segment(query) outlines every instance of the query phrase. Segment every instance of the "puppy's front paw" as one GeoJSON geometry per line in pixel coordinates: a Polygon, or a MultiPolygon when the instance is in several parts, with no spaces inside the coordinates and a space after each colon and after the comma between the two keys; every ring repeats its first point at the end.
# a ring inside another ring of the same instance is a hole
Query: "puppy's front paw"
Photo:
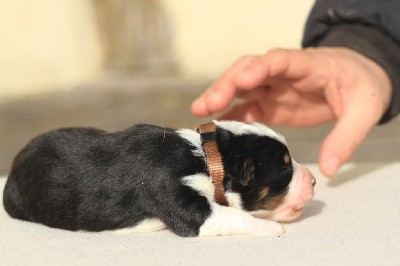
{"type": "Polygon", "coordinates": [[[284,234],[285,232],[284,227],[280,224],[274,221],[269,221],[258,219],[257,219],[259,224],[256,229],[255,234],[255,235],[268,236],[279,236],[284,234]]]}
{"type": "Polygon", "coordinates": [[[199,232],[199,236],[231,235],[248,235],[271,236],[278,236],[284,234],[284,229],[282,225],[274,221],[256,218],[248,213],[238,209],[230,207],[221,206],[217,204],[213,204],[213,212],[200,228],[199,232]]]}

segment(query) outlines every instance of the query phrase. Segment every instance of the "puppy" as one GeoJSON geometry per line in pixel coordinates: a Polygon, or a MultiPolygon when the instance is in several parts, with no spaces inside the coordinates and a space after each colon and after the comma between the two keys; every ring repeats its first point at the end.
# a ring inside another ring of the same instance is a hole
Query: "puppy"
{"type": "Polygon", "coordinates": [[[43,134],[34,139],[16,156],[4,190],[4,206],[9,215],[15,218],[44,224],[51,227],[75,231],[80,230],[90,231],[119,230],[131,232],[147,232],[167,228],[183,237],[244,234],[259,235],[282,235],[285,229],[277,222],[287,222],[298,218],[303,208],[312,198],[315,180],[310,171],[297,163],[291,158],[284,138],[262,124],[227,121],[213,121],[214,129],[208,132],[198,132],[187,129],[177,130],[142,124],[136,125],[124,131],[111,133],[91,128],[70,128],[60,129],[43,134]],[[215,154],[220,163],[216,172],[220,172],[221,179],[214,181],[215,168],[210,161],[215,154]],[[206,147],[209,142],[216,151],[207,152],[206,147]]]}

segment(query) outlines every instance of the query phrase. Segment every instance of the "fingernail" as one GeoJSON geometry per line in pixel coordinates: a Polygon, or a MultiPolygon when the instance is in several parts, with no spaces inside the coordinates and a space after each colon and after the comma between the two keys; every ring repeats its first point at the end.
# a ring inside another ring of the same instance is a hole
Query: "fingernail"
{"type": "Polygon", "coordinates": [[[341,162],[336,157],[332,157],[328,159],[326,165],[327,174],[331,177],[333,177],[338,171],[341,166],[341,162]]]}

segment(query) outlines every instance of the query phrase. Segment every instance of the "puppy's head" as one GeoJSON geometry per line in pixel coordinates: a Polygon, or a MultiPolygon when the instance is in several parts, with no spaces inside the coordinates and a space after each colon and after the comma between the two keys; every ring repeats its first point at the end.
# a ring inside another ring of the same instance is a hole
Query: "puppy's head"
{"type": "Polygon", "coordinates": [[[217,141],[223,160],[225,171],[224,187],[227,192],[239,193],[241,200],[241,204],[244,209],[261,218],[266,218],[278,221],[291,221],[299,217],[303,208],[311,199],[314,193],[313,187],[316,182],[310,171],[297,163],[291,157],[284,138],[269,128],[259,123],[245,123],[229,121],[215,121],[217,128],[217,141]]]}

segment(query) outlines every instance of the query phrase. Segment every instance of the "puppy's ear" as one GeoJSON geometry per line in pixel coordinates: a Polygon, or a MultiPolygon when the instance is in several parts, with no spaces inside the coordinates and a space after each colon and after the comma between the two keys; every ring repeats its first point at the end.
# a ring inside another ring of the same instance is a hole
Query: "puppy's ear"
{"type": "Polygon", "coordinates": [[[246,186],[250,183],[250,181],[254,179],[254,173],[255,169],[254,160],[253,158],[247,158],[244,162],[243,167],[241,181],[241,185],[246,186]]]}

